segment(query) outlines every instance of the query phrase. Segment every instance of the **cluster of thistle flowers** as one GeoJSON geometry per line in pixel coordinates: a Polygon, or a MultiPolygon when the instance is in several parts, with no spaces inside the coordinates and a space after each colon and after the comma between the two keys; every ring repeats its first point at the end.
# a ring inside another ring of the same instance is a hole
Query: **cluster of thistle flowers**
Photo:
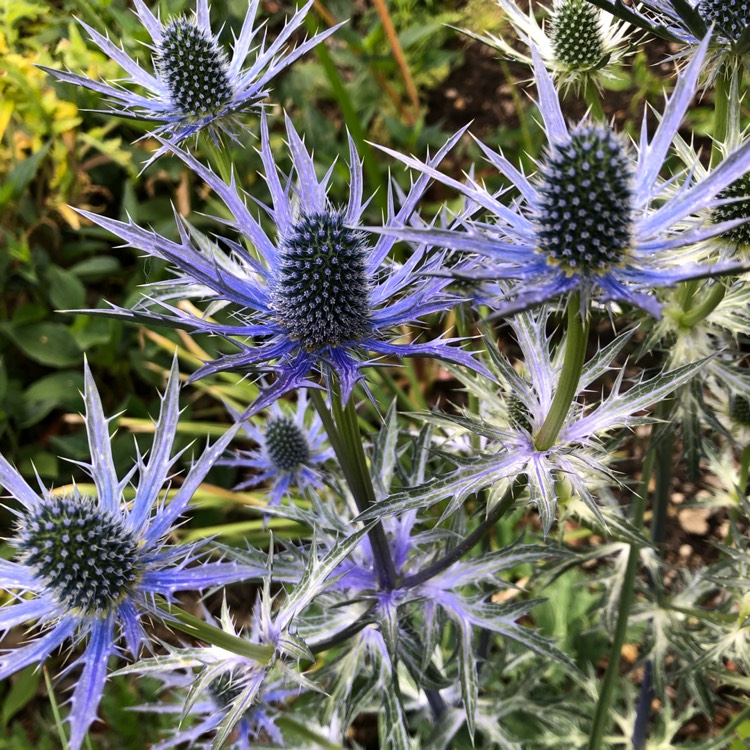
{"type": "MultiPolygon", "coordinates": [[[[531,707],[486,690],[486,633],[520,659],[560,664],[592,696],[600,693],[550,641],[519,622],[538,602],[492,598],[518,564],[557,560],[561,570],[573,564],[572,552],[549,542],[469,555],[511,508],[529,504],[537,511],[545,537],[563,511],[611,541],[593,554],[623,559],[648,543],[645,532],[620,509],[611,446],[656,403],[669,404],[662,419],[699,418],[699,435],[712,430],[711,444],[697,447],[716,466],[729,460],[738,475],[725,489],[739,530],[750,458],[746,444],[737,465],[737,423],[748,424],[750,381],[738,365],[737,334],[750,332],[742,250],[747,243],[745,189],[750,151],[739,130],[738,57],[747,27],[744,3],[721,5],[702,0],[685,20],[683,3],[646,2],[644,11],[612,5],[620,20],[580,0],[556,0],[547,26],[500,0],[529,54],[495,37],[483,39],[532,65],[547,144],[531,176],[479,141],[488,163],[511,182],[513,191],[491,192],[472,177],[459,181],[440,172],[440,163],[467,131],[461,129],[427,162],[382,149],[417,173],[406,193],[390,185],[383,226],[363,227],[366,206],[360,157],[350,139],[348,201],[339,207],[328,198],[332,167],[322,176],[290,119],[284,123],[294,172],[283,176],[276,164],[263,102],[273,78],[336,28],[289,47],[313,2],[301,7],[270,44],[255,23],[258,1],[252,1],[230,57],[211,28],[207,0],[199,0],[195,15],[163,22],[138,0],[135,10],[152,40],[153,73],[84,23],[91,40],[121,65],[129,77],[112,85],[50,68],[56,79],[102,92],[117,105],[113,113],[152,121],[161,146],[153,158],[171,151],[227,205],[226,229],[237,237],[207,237],[176,214],[176,241],[136,224],[81,212],[132,247],[170,263],[175,279],[152,286],[131,310],[113,306],[105,313],[128,321],[223,337],[239,350],[204,363],[192,380],[223,371],[259,374],[260,394],[227,432],[196,459],[175,493],[167,494],[179,413],[179,373],[174,363],[149,452],[121,479],[115,474],[107,419],[88,368],[84,396],[91,462],[80,466],[92,476],[96,493],[33,487],[0,457],[0,484],[17,502],[16,561],[0,561],[0,583],[16,600],[0,611],[1,629],[34,621],[39,636],[0,657],[0,678],[44,660],[66,641],[84,649],[70,667],[83,666],[69,703],[70,748],[78,750],[97,712],[112,655],[150,649],[144,616],[184,625],[187,616],[169,607],[176,591],[213,589],[240,580],[263,581],[249,627],[238,631],[226,606],[219,620],[188,621],[209,646],[168,648],[121,671],[155,675],[182,700],[142,709],[193,717],[157,746],[284,744],[281,716],[301,712],[310,746],[336,746],[361,711],[378,705],[382,746],[412,747],[415,726],[434,721],[430,747],[449,747],[462,726],[500,747],[520,747],[501,717],[531,707]],[[168,542],[170,535],[210,467],[217,462],[253,469],[255,483],[270,486],[267,512],[309,525],[313,541],[273,551],[168,542]],[[566,122],[557,87],[583,90],[590,99],[635,45],[628,22],[683,41],[686,60],[651,136],[645,122],[639,140],[632,144],[593,112],[577,124],[566,122]],[[357,387],[368,393],[363,374],[381,358],[438,358],[466,388],[475,407],[460,414],[425,413],[419,434],[404,434],[394,407],[368,447],[361,443],[355,409],[357,387]],[[263,176],[272,200],[255,213],[231,172],[219,176],[190,152],[190,137],[205,131],[220,148],[222,137],[243,138],[246,114],[259,131],[263,176]],[[486,332],[481,353],[463,339],[404,340],[403,329],[460,304],[504,318],[523,356],[513,363],[486,332]],[[727,107],[716,159],[707,169],[677,132],[699,86],[716,78],[730,82],[733,106],[727,107]],[[591,406],[589,392],[616,363],[638,327],[654,320],[647,342],[665,350],[663,370],[625,386],[621,367],[607,396],[591,406]],[[457,216],[420,217],[421,198],[434,179],[465,198],[457,216]],[[590,320],[607,314],[632,326],[586,359],[590,320]],[[549,333],[550,315],[567,305],[569,330],[558,345],[549,333]],[[464,502],[475,495],[484,503],[486,517],[469,533],[464,502]],[[686,168],[665,180],[663,166],[674,148],[686,168]],[[258,448],[226,454],[241,429],[258,448]],[[302,667],[333,648],[337,659],[305,673],[302,667]],[[309,509],[282,501],[294,490],[308,497],[309,509]],[[405,262],[391,257],[397,241],[409,247],[405,262]],[[457,642],[451,660],[442,648],[446,632],[457,642]],[[297,390],[296,411],[278,399],[297,390]],[[422,512],[440,502],[442,517],[422,512]]],[[[742,613],[722,599],[739,624],[729,634],[707,617],[705,645],[685,638],[686,653],[716,667],[731,649],[750,667],[742,613]]],[[[706,592],[747,572],[746,552],[737,533],[722,569],[689,600],[694,615],[706,592]]],[[[537,716],[552,747],[587,730],[584,723],[551,712],[537,716]]],[[[654,630],[653,659],[663,683],[663,630],[687,625],[648,606],[642,612],[654,630]]],[[[619,563],[613,593],[629,585],[619,563]]]]}

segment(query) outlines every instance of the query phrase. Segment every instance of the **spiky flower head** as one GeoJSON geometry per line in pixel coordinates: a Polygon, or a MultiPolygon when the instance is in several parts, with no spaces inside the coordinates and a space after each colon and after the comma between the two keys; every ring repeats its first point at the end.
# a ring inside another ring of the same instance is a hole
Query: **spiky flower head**
{"type": "Polygon", "coordinates": [[[681,59],[698,53],[703,42],[709,43],[701,74],[703,82],[711,84],[722,70],[729,72],[743,67],[748,71],[750,44],[750,4],[745,0],[642,0],[627,6],[618,0],[603,0],[615,15],[627,18],[635,25],[649,30],[672,43],[678,42],[684,46],[674,56],[681,59]]]}
{"type": "Polygon", "coordinates": [[[583,124],[572,130],[567,141],[553,145],[549,154],[541,164],[538,182],[539,198],[533,218],[537,226],[538,249],[549,265],[560,268],[567,274],[586,273],[606,273],[612,266],[623,265],[632,241],[633,197],[633,166],[625,145],[609,128],[583,124]]]}
{"type": "Polygon", "coordinates": [[[174,107],[188,118],[198,117],[220,111],[234,96],[233,84],[229,74],[229,61],[226,53],[211,34],[191,20],[181,17],[172,20],[164,27],[162,39],[156,48],[155,66],[166,86],[174,107]]]}
{"type": "Polygon", "coordinates": [[[597,8],[585,0],[567,0],[555,4],[550,21],[550,36],[556,60],[572,69],[587,70],[595,70],[605,62],[605,43],[602,31],[601,14],[597,8]]]}
{"type": "MultiPolygon", "coordinates": [[[[173,151],[213,189],[233,214],[232,227],[255,248],[253,256],[238,241],[224,240],[228,252],[176,217],[181,235],[178,243],[135,225],[83,212],[89,219],[115,233],[128,244],[171,263],[178,279],[165,294],[160,285],[132,311],[116,309],[113,315],[225,336],[242,351],[221,357],[200,369],[193,378],[222,370],[275,371],[276,377],[243,416],[258,412],[286,391],[314,383],[311,374],[324,379],[329,387],[338,379],[344,402],[363,375],[363,367],[372,364],[370,353],[382,356],[431,356],[476,367],[470,354],[445,339],[421,343],[404,342],[399,327],[416,322],[423,315],[448,309],[461,300],[444,291],[450,279],[435,276],[442,263],[443,253],[428,253],[427,245],[417,245],[403,266],[388,257],[406,220],[419,223],[414,211],[430,180],[427,176],[418,177],[396,211],[394,195],[388,195],[389,212],[384,225],[397,236],[380,236],[375,242],[358,227],[367,202],[362,195],[362,167],[354,145],[350,138],[350,194],[346,207],[334,206],[327,195],[332,169],[320,180],[311,156],[288,117],[286,127],[295,175],[281,178],[272,152],[266,117],[262,114],[260,153],[273,206],[262,206],[277,231],[269,236],[249,209],[234,183],[227,185],[192,156],[177,148],[173,151]],[[191,315],[169,304],[176,296],[199,298],[232,311],[226,322],[212,323],[203,315],[191,315]]],[[[436,166],[458,139],[452,138],[429,162],[436,166]]]]}
{"type": "MultiPolygon", "coordinates": [[[[122,81],[108,83],[95,81],[72,72],[42,68],[59,80],[85,87],[107,96],[113,103],[113,113],[157,123],[151,134],[166,137],[175,144],[206,129],[215,140],[221,132],[235,139],[240,125],[239,114],[259,110],[262,102],[269,94],[272,81],[282,71],[339,28],[340,24],[315,35],[294,47],[289,47],[290,39],[299,31],[314,0],[310,0],[296,11],[273,40],[258,35],[263,24],[255,26],[255,17],[259,4],[258,0],[249,2],[241,30],[229,54],[211,28],[208,0],[198,0],[193,17],[180,16],[163,22],[150,11],[143,0],[134,0],[135,12],[152,41],[152,73],[142,67],[121,48],[84,22],[79,21],[95,45],[123,68],[127,75],[122,81]],[[145,95],[132,91],[121,83],[145,90],[145,95]]],[[[168,150],[163,146],[152,156],[151,161],[168,150]]]]}
{"type": "Polygon", "coordinates": [[[514,0],[497,0],[499,6],[517,36],[530,52],[519,50],[518,46],[490,33],[480,35],[466,29],[460,31],[497,49],[503,56],[529,65],[533,64],[530,48],[536,48],[557,82],[564,88],[578,89],[589,81],[599,86],[602,81],[612,78],[616,68],[630,52],[630,26],[585,0],[553,0],[552,7],[543,9],[548,15],[540,25],[534,14],[538,7],[530,3],[528,13],[521,10],[514,0]]]}
{"type": "Polygon", "coordinates": [[[40,634],[29,643],[0,655],[0,680],[31,664],[40,664],[65,641],[87,645],[76,663],[84,666],[71,698],[69,747],[79,750],[90,725],[94,720],[107,676],[108,657],[118,652],[119,629],[131,654],[136,655],[147,639],[139,619],[145,614],[160,617],[153,600],[158,594],[170,600],[176,591],[199,590],[261,575],[266,570],[230,562],[207,562],[202,544],[173,546],[166,542],[200,482],[235,434],[236,427],[207,449],[193,465],[169,504],[161,490],[180,455],[171,456],[179,413],[178,396],[179,374],[175,361],[166,390],[148,461],[139,456],[135,467],[121,479],[116,476],[110,443],[109,420],[104,417],[100,398],[87,365],[85,371],[86,426],[92,463],[80,465],[93,479],[94,489],[85,491],[77,487],[35,491],[1,455],[0,460],[0,484],[22,507],[11,511],[17,516],[16,535],[9,541],[17,553],[16,560],[0,562],[0,587],[18,594],[33,594],[0,609],[0,632],[25,622],[35,622],[40,634]],[[138,479],[133,502],[125,502],[124,491],[137,471],[138,479]]]}
{"type": "Polygon", "coordinates": [[[747,33],[750,28],[750,3],[745,0],[700,0],[697,5],[698,12],[708,26],[714,25],[720,35],[724,36],[729,42],[739,43],[747,33]]]}
{"type": "Polygon", "coordinates": [[[706,224],[706,214],[725,203],[718,195],[750,169],[750,141],[733,150],[702,179],[694,179],[699,170],[690,169],[686,178],[665,184],[659,177],[679,127],[695,92],[707,46],[707,40],[681,75],[652,139],[644,127],[640,142],[631,147],[610,129],[584,121],[571,129],[566,123],[554,85],[538,54],[534,53],[539,105],[548,138],[547,153],[541,159],[538,174],[528,178],[502,155],[479,143],[486,157],[518,190],[521,198],[511,206],[471,178],[462,183],[415,159],[387,151],[407,164],[453,188],[487,212],[480,219],[470,217],[463,221],[464,232],[417,228],[404,230],[402,235],[481,257],[474,271],[462,273],[485,286],[474,296],[482,303],[496,307],[495,316],[506,315],[561,295],[580,290],[586,305],[594,299],[623,301],[659,318],[662,304],[653,293],[654,287],[667,287],[687,279],[723,274],[744,268],[740,263],[720,262],[706,252],[707,242],[738,223],[706,224]],[[517,281],[508,287],[506,279],[517,281]]]}
{"type": "Polygon", "coordinates": [[[325,211],[301,216],[281,242],[278,279],[272,293],[272,303],[283,326],[309,351],[315,351],[327,346],[340,346],[343,342],[360,340],[366,336],[370,327],[369,310],[369,280],[367,270],[368,243],[363,231],[346,227],[344,213],[339,211],[325,211]]]}
{"type": "Polygon", "coordinates": [[[278,402],[273,403],[263,426],[257,418],[241,422],[244,432],[258,447],[254,450],[236,452],[232,458],[221,460],[221,464],[254,471],[256,475],[240,483],[236,489],[241,490],[271,482],[269,505],[274,507],[295,488],[306,495],[323,487],[321,467],[335,455],[326,442],[326,436],[319,416],[308,409],[307,392],[301,388],[295,411],[291,412],[278,402]]]}
{"type": "Polygon", "coordinates": [[[19,562],[29,567],[54,598],[70,610],[93,615],[106,614],[117,607],[126,597],[132,594],[142,573],[137,537],[120,515],[102,508],[95,498],[81,495],[76,489],[68,495],[51,496],[41,503],[35,516],[24,515],[18,523],[16,543],[19,562]]]}

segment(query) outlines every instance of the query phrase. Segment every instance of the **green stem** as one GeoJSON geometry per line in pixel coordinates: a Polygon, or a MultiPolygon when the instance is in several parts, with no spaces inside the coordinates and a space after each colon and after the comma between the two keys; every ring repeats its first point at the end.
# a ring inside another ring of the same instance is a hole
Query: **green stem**
{"type": "Polygon", "coordinates": [[[266,646],[253,643],[244,638],[235,636],[200,619],[179,608],[169,605],[157,604],[157,608],[164,614],[165,620],[170,626],[187,634],[236,654],[247,657],[260,663],[269,663],[274,653],[274,646],[266,646]]]}
{"type": "MultiPolygon", "coordinates": [[[[674,430],[663,424],[655,424],[653,430],[663,433],[657,441],[655,452],[655,482],[652,506],[653,512],[651,527],[651,538],[656,548],[661,548],[665,538],[667,513],[671,494],[671,485],[673,474],[673,462],[675,438],[674,430]]],[[[673,396],[658,404],[654,415],[661,420],[668,420],[672,415],[675,400],[673,396]]]]}
{"type": "Polygon", "coordinates": [[[537,451],[544,452],[553,446],[568,414],[569,409],[577,391],[585,356],[589,325],[588,311],[581,309],[580,292],[575,292],[568,303],[568,322],[565,354],[557,390],[545,420],[534,440],[534,445],[537,451]]]}
{"type": "Polygon", "coordinates": [[[680,316],[679,323],[683,328],[692,328],[706,318],[721,302],[724,298],[726,293],[726,287],[720,281],[716,281],[710,287],[707,294],[699,304],[690,307],[686,309],[685,313],[680,316]]]}
{"type": "Polygon", "coordinates": [[[727,131],[729,102],[728,98],[730,93],[732,74],[732,70],[730,64],[725,64],[721,68],[716,78],[714,90],[714,111],[712,161],[714,166],[718,165],[723,158],[722,147],[726,141],[727,131]]]}
{"type": "Polygon", "coordinates": [[[209,134],[204,134],[202,139],[206,150],[208,154],[211,166],[215,169],[226,184],[230,184],[233,172],[233,168],[228,151],[222,148],[222,144],[217,144],[209,134]]]}
{"type": "MultiPolygon", "coordinates": [[[[369,509],[377,501],[362,443],[356,411],[352,396],[343,406],[338,389],[334,389],[332,396],[332,413],[328,408],[321,392],[316,389],[310,389],[311,397],[325,428],[358,509],[362,513],[369,509]]],[[[393,590],[397,581],[397,575],[384,529],[381,523],[377,523],[368,533],[372,549],[375,567],[381,587],[386,590],[393,590]]]]}
{"type": "Polygon", "coordinates": [[[604,110],[601,95],[599,90],[591,77],[586,77],[583,86],[583,93],[584,99],[590,110],[593,119],[599,122],[603,122],[607,119],[604,110]]]}
{"type": "MultiPolygon", "coordinates": [[[[618,615],[609,655],[607,667],[598,700],[587,750],[599,750],[609,723],[609,711],[616,683],[620,680],[619,669],[622,648],[624,643],[635,591],[634,586],[640,555],[640,545],[632,544],[630,548],[618,604],[618,615]]],[[[655,462],[658,426],[652,428],[649,448],[644,463],[643,474],[632,512],[632,522],[635,527],[640,527],[643,522],[649,485],[655,462]]]]}

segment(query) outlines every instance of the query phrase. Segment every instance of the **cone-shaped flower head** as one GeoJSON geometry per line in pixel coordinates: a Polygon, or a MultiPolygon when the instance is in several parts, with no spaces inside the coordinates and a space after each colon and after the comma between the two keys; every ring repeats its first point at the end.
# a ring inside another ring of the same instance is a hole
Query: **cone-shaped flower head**
{"type": "Polygon", "coordinates": [[[258,474],[236,486],[238,490],[254,487],[270,481],[272,485],[268,504],[275,507],[295,486],[301,493],[308,493],[322,488],[320,467],[335,455],[327,443],[321,420],[317,413],[309,414],[306,390],[300,389],[295,414],[291,414],[277,402],[272,404],[264,426],[257,425],[254,419],[242,422],[243,428],[248,437],[259,447],[251,451],[238,451],[233,458],[221,460],[220,464],[255,470],[258,474]]]}
{"type": "Polygon", "coordinates": [[[678,42],[686,45],[674,57],[685,57],[699,53],[701,43],[711,36],[708,52],[701,73],[703,80],[711,83],[722,69],[731,70],[740,65],[748,69],[748,53],[750,49],[750,4],[744,0],[644,0],[626,6],[618,0],[602,0],[620,17],[625,16],[635,25],[650,29],[656,34],[672,42],[678,42]]]}
{"type": "MultiPolygon", "coordinates": [[[[293,15],[270,44],[264,34],[258,36],[264,24],[254,25],[260,0],[250,0],[239,36],[235,37],[231,56],[224,48],[210,24],[208,0],[198,0],[194,17],[175,17],[164,23],[148,9],[143,0],[134,0],[136,14],[151,38],[153,73],[146,71],[122,49],[82,21],[79,21],[95,44],[126,71],[127,77],[121,82],[103,83],[70,72],[44,68],[57,79],[85,87],[105,95],[114,103],[114,114],[159,123],[151,133],[165,136],[175,143],[206,129],[215,139],[220,131],[235,138],[239,123],[237,116],[244,111],[257,110],[270,91],[269,85],[277,75],[336,30],[336,26],[312,37],[295,47],[289,48],[289,39],[299,31],[312,4],[310,0],[293,15]],[[129,90],[122,83],[146,89],[146,96],[129,90]]],[[[151,159],[166,151],[163,147],[151,159]]]]}
{"type": "MultiPolygon", "coordinates": [[[[630,45],[628,39],[631,29],[629,24],[616,20],[611,14],[594,6],[586,0],[553,0],[552,7],[545,10],[549,16],[540,24],[536,18],[537,5],[530,5],[528,12],[522,11],[514,0],[498,0],[498,4],[517,36],[529,49],[535,46],[547,67],[561,87],[578,89],[589,81],[598,85],[601,81],[613,77],[613,70],[629,53],[630,45]]],[[[490,33],[480,35],[462,28],[464,33],[497,49],[503,56],[529,65],[533,62],[530,53],[490,33]]]]}
{"type": "Polygon", "coordinates": [[[171,455],[179,414],[178,395],[179,373],[175,364],[169,379],[148,461],[139,456],[135,468],[119,481],[113,463],[108,426],[98,394],[87,366],[85,376],[86,424],[92,463],[81,465],[92,477],[96,492],[33,490],[11,465],[0,455],[0,484],[20,505],[15,536],[9,541],[17,551],[17,560],[0,562],[0,588],[32,595],[0,610],[0,632],[25,622],[35,622],[42,633],[25,645],[0,655],[0,680],[30,664],[39,664],[67,640],[76,645],[88,640],[78,663],[84,666],[70,701],[70,748],[78,750],[96,714],[107,675],[108,657],[116,652],[120,631],[130,652],[136,656],[146,637],[139,620],[143,614],[160,616],[153,602],[156,594],[170,599],[177,590],[200,590],[261,574],[264,570],[227,562],[207,562],[201,545],[170,546],[166,541],[208,470],[225,449],[238,428],[234,428],[206,450],[193,465],[171,502],[166,503],[162,489],[180,454],[171,455]],[[122,494],[137,471],[138,477],[133,503],[126,503],[122,494]]]}
{"type": "Polygon", "coordinates": [[[567,0],[554,6],[550,27],[550,35],[556,60],[568,66],[572,69],[576,67],[580,69],[594,69],[601,64],[605,58],[604,48],[605,42],[603,35],[599,9],[584,0],[567,0]]]}
{"type": "Polygon", "coordinates": [[[622,263],[632,242],[632,216],[633,212],[632,167],[626,147],[608,128],[584,125],[571,131],[569,140],[555,146],[540,167],[537,208],[532,218],[535,224],[539,252],[545,255],[548,263],[559,268],[569,275],[577,273],[605,273],[612,267],[622,263]]]}
{"type": "Polygon", "coordinates": [[[705,22],[707,26],[714,25],[718,34],[732,42],[739,43],[750,27],[750,3],[745,0],[700,0],[697,5],[698,12],[705,22]]]}
{"type": "Polygon", "coordinates": [[[410,157],[395,156],[416,169],[460,191],[466,199],[485,210],[485,216],[470,216],[462,222],[466,231],[415,228],[403,230],[403,236],[480,256],[482,261],[473,272],[462,270],[462,276],[485,284],[481,301],[496,307],[496,315],[508,315],[548,299],[579,289],[586,304],[594,298],[627,302],[659,318],[662,308],[652,288],[670,286],[683,280],[741,270],[739,264],[711,263],[716,257],[706,257],[705,241],[739,225],[737,221],[708,222],[708,213],[726,204],[719,195],[750,169],[750,142],[733,150],[701,180],[693,179],[699,172],[691,167],[665,184],[659,176],[679,126],[695,92],[708,39],[678,80],[653,136],[649,139],[645,118],[639,144],[632,145],[606,127],[591,124],[586,120],[570,128],[566,123],[553,84],[538,55],[534,55],[540,110],[548,138],[547,151],[540,160],[538,173],[529,178],[498,153],[479,143],[487,158],[518,190],[521,198],[510,206],[470,177],[464,184],[410,157]],[[503,279],[515,279],[517,283],[508,287],[503,279]]]}
{"type": "MultiPolygon", "coordinates": [[[[224,240],[228,253],[177,217],[182,239],[176,243],[131,223],[118,222],[83,211],[88,218],[115,233],[130,245],[169,262],[176,268],[177,281],[159,296],[160,285],[132,311],[116,309],[119,316],[225,336],[243,351],[221,357],[200,369],[193,377],[224,370],[258,371],[271,369],[277,376],[243,416],[257,412],[288,390],[311,384],[310,373],[337,378],[345,401],[360,378],[370,352],[383,356],[432,356],[476,367],[470,354],[442,339],[434,342],[402,343],[398,327],[414,323],[423,315],[447,309],[460,300],[443,291],[450,281],[433,275],[441,267],[442,253],[428,254],[428,246],[417,245],[403,266],[388,259],[402,225],[410,219],[429,182],[426,174],[415,181],[396,212],[392,193],[385,223],[397,236],[381,236],[375,242],[358,227],[367,202],[363,201],[361,162],[350,139],[350,193],[346,207],[334,206],[327,195],[332,170],[319,180],[311,157],[289,119],[286,124],[295,175],[281,179],[272,153],[265,115],[261,117],[261,156],[273,206],[263,206],[276,230],[270,237],[246,205],[234,182],[228,185],[190,155],[176,148],[175,153],[218,194],[235,217],[229,223],[255,250],[251,255],[240,242],[224,240]],[[180,295],[219,303],[218,309],[230,302],[232,316],[228,324],[210,322],[205,316],[194,316],[168,303],[180,295]]],[[[435,167],[459,137],[448,141],[429,163],[435,167]]]]}

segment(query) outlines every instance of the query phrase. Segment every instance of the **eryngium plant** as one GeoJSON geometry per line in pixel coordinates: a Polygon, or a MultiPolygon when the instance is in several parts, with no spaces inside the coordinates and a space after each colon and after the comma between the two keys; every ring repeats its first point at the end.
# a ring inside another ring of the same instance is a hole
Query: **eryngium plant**
{"type": "Polygon", "coordinates": [[[172,600],[176,592],[202,590],[259,575],[264,570],[230,562],[212,562],[207,557],[209,550],[203,543],[175,545],[168,538],[189,506],[193,494],[218,457],[224,452],[239,427],[234,427],[207,449],[193,464],[176,494],[168,501],[163,488],[180,454],[171,455],[179,416],[179,374],[175,361],[164,396],[148,460],[142,457],[121,480],[116,476],[110,444],[109,421],[103,414],[100,398],[89,370],[85,365],[85,421],[92,462],[80,464],[93,480],[97,492],[89,496],[76,488],[33,490],[4,457],[0,456],[0,484],[21,506],[10,508],[17,517],[16,531],[10,542],[16,553],[15,561],[0,561],[0,586],[7,591],[33,596],[0,609],[0,629],[4,631],[20,623],[34,623],[39,635],[25,645],[0,656],[0,680],[30,664],[41,664],[63,643],[86,646],[74,663],[83,667],[70,699],[70,750],[79,750],[96,715],[107,677],[109,657],[117,653],[121,637],[128,652],[135,657],[149,641],[141,623],[143,615],[162,616],[153,597],[172,600]],[[137,472],[134,502],[126,501],[124,492],[137,472]]]}
{"type": "MultiPolygon", "coordinates": [[[[269,86],[275,77],[312,48],[337,30],[336,26],[312,37],[295,47],[289,48],[290,40],[303,24],[314,0],[310,0],[291,17],[273,41],[267,42],[262,24],[254,25],[260,0],[253,0],[249,3],[240,33],[236,38],[230,56],[211,27],[208,0],[198,0],[194,17],[179,16],[163,22],[151,12],[143,0],[135,0],[135,12],[152,40],[152,73],[144,69],[122,49],[83,21],[79,21],[93,42],[128,74],[124,81],[104,83],[70,72],[43,68],[57,79],[93,90],[106,96],[113,103],[112,114],[139,119],[155,125],[149,134],[165,136],[175,144],[206,129],[215,140],[223,132],[236,140],[241,124],[240,113],[257,111],[270,91],[269,86]],[[131,90],[122,83],[147,91],[146,95],[131,90]]],[[[164,152],[164,147],[151,159],[164,152]]]]}
{"type": "MultiPolygon", "coordinates": [[[[393,208],[394,198],[389,192],[389,213],[383,224],[396,236],[384,235],[373,242],[359,226],[365,206],[361,162],[350,138],[350,193],[346,207],[335,206],[327,196],[332,170],[319,180],[313,160],[291,122],[287,119],[288,142],[295,174],[281,178],[271,148],[265,114],[261,120],[261,155],[273,205],[262,207],[276,229],[269,235],[250,210],[234,182],[227,184],[185,151],[173,151],[221,197],[234,218],[227,223],[253,248],[251,253],[238,241],[225,239],[226,250],[176,216],[181,238],[177,243],[130,222],[117,221],[88,212],[80,213],[120,237],[125,243],[171,263],[177,280],[171,285],[158,284],[131,310],[113,308],[118,317],[156,325],[168,325],[226,337],[242,351],[218,357],[195,373],[194,378],[225,370],[258,371],[269,370],[277,376],[244,415],[249,417],[288,391],[314,383],[313,374],[323,377],[331,389],[335,378],[345,403],[371,362],[370,354],[401,357],[434,357],[478,368],[469,353],[443,339],[431,342],[403,341],[398,327],[414,323],[427,314],[447,310],[459,300],[444,291],[450,280],[433,274],[441,267],[442,254],[429,254],[426,244],[415,245],[403,265],[388,259],[401,227],[414,212],[430,181],[426,175],[415,180],[398,211],[393,208]],[[209,312],[228,305],[233,315],[228,323],[213,322],[204,315],[192,315],[169,304],[174,297],[205,300],[209,312]]],[[[429,162],[434,169],[454,144],[451,138],[429,162]]]]}

